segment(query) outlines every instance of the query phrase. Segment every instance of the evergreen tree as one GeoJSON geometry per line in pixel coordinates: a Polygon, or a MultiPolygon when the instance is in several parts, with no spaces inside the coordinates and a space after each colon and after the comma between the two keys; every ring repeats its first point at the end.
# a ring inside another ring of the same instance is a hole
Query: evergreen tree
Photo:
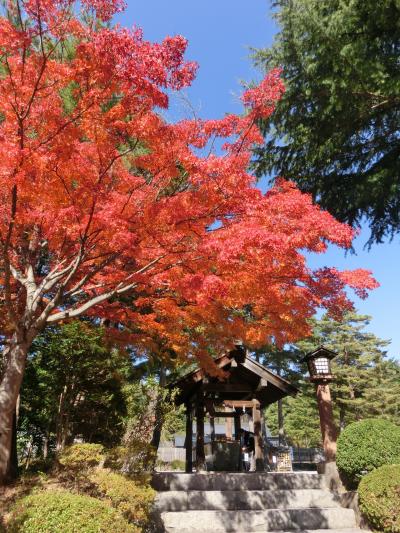
{"type": "Polygon", "coordinates": [[[353,313],[347,313],[340,322],[324,316],[320,320],[314,319],[312,336],[283,351],[265,350],[259,357],[265,365],[297,384],[301,392],[294,398],[284,398],[281,403],[282,414],[280,418],[278,403],[269,406],[266,412],[267,423],[273,435],[277,435],[283,424],[286,441],[291,445],[302,446],[319,446],[321,442],[321,435],[319,427],[319,417],[314,387],[308,378],[308,373],[304,365],[298,364],[301,358],[321,345],[336,352],[337,356],[332,362],[334,377],[331,387],[334,415],[340,429],[354,421],[370,417],[386,418],[398,424],[400,423],[400,366],[399,361],[386,358],[385,347],[390,343],[364,330],[369,323],[370,317],[353,313]]]}
{"type": "MultiPolygon", "coordinates": [[[[294,347],[288,347],[280,349],[273,345],[267,345],[259,349],[254,352],[254,358],[268,368],[273,372],[294,384],[299,380],[299,357],[298,350],[294,347]]],[[[268,407],[265,414],[268,428],[274,435],[278,435],[280,445],[286,443],[285,424],[285,408],[284,400],[280,400],[268,407]]]]}
{"type": "Polygon", "coordinates": [[[314,320],[313,336],[298,343],[297,347],[304,355],[321,345],[336,352],[337,356],[332,362],[334,377],[331,387],[333,402],[338,415],[340,428],[354,421],[381,413],[391,418],[387,401],[389,395],[394,394],[395,380],[389,379],[385,369],[392,369],[386,358],[386,353],[384,348],[391,342],[377,338],[373,333],[365,332],[364,328],[368,325],[371,317],[349,313],[344,316],[342,321],[336,321],[325,315],[319,320],[314,320]]]}
{"type": "Polygon", "coordinates": [[[396,0],[274,0],[273,4],[279,29],[272,47],[255,52],[255,62],[267,71],[274,67],[281,67],[286,90],[274,113],[264,121],[265,147],[256,150],[256,166],[258,174],[279,174],[296,181],[302,190],[311,192],[316,200],[338,218],[356,224],[367,216],[372,230],[371,240],[380,241],[386,235],[392,235],[400,230],[400,147],[399,124],[400,96],[400,66],[399,62],[400,42],[400,3],[396,0]]]}
{"type": "Polygon", "coordinates": [[[77,436],[88,442],[101,442],[107,445],[118,443],[124,431],[127,399],[123,389],[130,376],[132,365],[127,352],[108,345],[104,336],[104,328],[94,327],[84,322],[76,321],[59,327],[49,328],[35,340],[28,358],[26,372],[21,393],[18,433],[20,448],[28,451],[34,449],[46,456],[49,449],[61,449],[77,436]]]}
{"type": "Polygon", "coordinates": [[[369,408],[370,416],[374,417],[387,418],[400,426],[400,360],[390,359],[384,361],[375,369],[374,378],[374,386],[366,388],[364,392],[365,401],[369,408]]]}
{"type": "MultiPolygon", "coordinates": [[[[287,397],[282,400],[282,405],[285,441],[288,445],[302,447],[321,447],[321,435],[318,410],[315,395],[314,388],[308,381],[301,381],[298,385],[300,389],[300,393],[295,397],[287,397]]],[[[273,436],[278,435],[279,429],[278,402],[267,407],[265,415],[267,424],[273,436]]]]}

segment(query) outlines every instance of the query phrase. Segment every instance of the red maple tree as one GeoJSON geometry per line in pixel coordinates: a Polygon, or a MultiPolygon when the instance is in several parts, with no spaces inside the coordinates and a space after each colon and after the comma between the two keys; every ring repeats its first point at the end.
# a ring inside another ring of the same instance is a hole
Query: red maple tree
{"type": "Polygon", "coordinates": [[[168,37],[159,45],[145,41],[139,29],[129,30],[103,24],[123,7],[121,0],[8,0],[0,20],[1,79],[0,84],[0,296],[3,355],[0,389],[0,482],[6,478],[9,463],[13,415],[22,380],[27,353],[33,339],[49,324],[88,314],[122,324],[138,348],[149,349],[156,340],[183,360],[194,356],[212,370],[209,346],[218,351],[228,348],[237,338],[254,347],[271,339],[281,344],[309,334],[308,320],[320,306],[336,314],[351,307],[345,292],[346,283],[363,295],[377,284],[366,271],[340,272],[329,268],[313,271],[307,266],[304,251],[324,252],[328,242],[349,248],[354,232],[317,207],[291,183],[281,180],[264,196],[247,170],[253,144],[262,141],[256,119],[270,114],[284,89],[278,71],[272,71],[259,86],[248,90],[243,94],[244,116],[229,115],[220,120],[184,120],[172,124],[163,119],[159,111],[168,106],[168,91],[187,87],[195,77],[196,64],[183,60],[187,42],[182,36],[168,37]],[[226,138],[222,154],[216,155],[212,147],[216,138],[226,138]]]}

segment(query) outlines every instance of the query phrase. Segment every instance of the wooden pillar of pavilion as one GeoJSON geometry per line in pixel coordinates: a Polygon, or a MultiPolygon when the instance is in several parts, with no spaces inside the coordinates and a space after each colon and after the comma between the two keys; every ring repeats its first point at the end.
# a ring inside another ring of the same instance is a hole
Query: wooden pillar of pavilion
{"type": "Polygon", "coordinates": [[[239,458],[238,467],[238,471],[242,471],[242,458],[241,441],[240,436],[241,438],[240,431],[240,413],[238,413],[235,409],[234,424],[234,428],[235,438],[238,442],[239,440],[240,448],[239,458]]]}
{"type": "Polygon", "coordinates": [[[205,461],[204,438],[204,394],[202,389],[197,393],[196,406],[196,470],[197,472],[205,470],[205,461]]]}
{"type": "Polygon", "coordinates": [[[234,429],[235,439],[238,440],[240,439],[240,413],[236,412],[235,411],[234,422],[234,429]]]}
{"type": "Polygon", "coordinates": [[[192,456],[193,434],[193,428],[192,421],[193,423],[192,414],[192,407],[191,403],[186,403],[186,427],[185,450],[186,454],[185,469],[186,473],[192,473],[193,465],[192,456]]]}
{"type": "Polygon", "coordinates": [[[210,438],[211,436],[211,442],[214,442],[215,440],[215,420],[213,416],[210,416],[210,427],[211,433],[210,438]]]}
{"type": "Polygon", "coordinates": [[[261,426],[261,410],[259,401],[253,399],[253,404],[252,411],[253,417],[254,431],[255,463],[256,471],[264,471],[264,454],[262,433],[261,426]]]}
{"type": "MultiPolygon", "coordinates": [[[[229,416],[226,419],[226,437],[228,440],[232,440],[233,435],[232,428],[232,418],[229,416]]],[[[225,411],[229,413],[230,416],[231,415],[231,411],[229,407],[225,407],[225,411]]]]}

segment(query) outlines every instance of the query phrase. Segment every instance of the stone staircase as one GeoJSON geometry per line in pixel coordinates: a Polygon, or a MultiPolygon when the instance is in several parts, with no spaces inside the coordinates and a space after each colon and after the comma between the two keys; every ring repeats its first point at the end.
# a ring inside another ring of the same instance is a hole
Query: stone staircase
{"type": "Polygon", "coordinates": [[[155,473],[152,486],[158,491],[156,502],[156,514],[158,518],[157,532],[182,533],[238,532],[242,533],[265,532],[286,532],[290,531],[320,533],[362,533],[357,529],[354,511],[341,507],[336,496],[325,487],[323,476],[313,473],[188,473],[155,473]]]}

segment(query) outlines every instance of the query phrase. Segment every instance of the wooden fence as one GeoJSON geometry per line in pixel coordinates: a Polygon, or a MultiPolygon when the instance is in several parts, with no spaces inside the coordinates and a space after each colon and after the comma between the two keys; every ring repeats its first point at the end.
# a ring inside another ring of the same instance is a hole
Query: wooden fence
{"type": "Polygon", "coordinates": [[[160,461],[167,462],[171,462],[177,460],[181,461],[185,461],[186,456],[186,452],[185,448],[167,447],[158,447],[157,457],[160,461]]]}
{"type": "Polygon", "coordinates": [[[324,460],[323,450],[318,448],[308,448],[292,447],[292,462],[297,463],[307,463],[316,464],[324,460]]]}
{"type": "MultiPolygon", "coordinates": [[[[291,447],[292,455],[292,462],[297,463],[311,463],[313,464],[318,463],[324,460],[323,451],[317,448],[309,448],[291,447]]],[[[169,463],[176,460],[183,461],[184,463],[186,456],[186,452],[185,448],[170,446],[172,447],[158,447],[157,458],[161,461],[169,463]]],[[[195,451],[193,454],[195,460],[195,451]]]]}

